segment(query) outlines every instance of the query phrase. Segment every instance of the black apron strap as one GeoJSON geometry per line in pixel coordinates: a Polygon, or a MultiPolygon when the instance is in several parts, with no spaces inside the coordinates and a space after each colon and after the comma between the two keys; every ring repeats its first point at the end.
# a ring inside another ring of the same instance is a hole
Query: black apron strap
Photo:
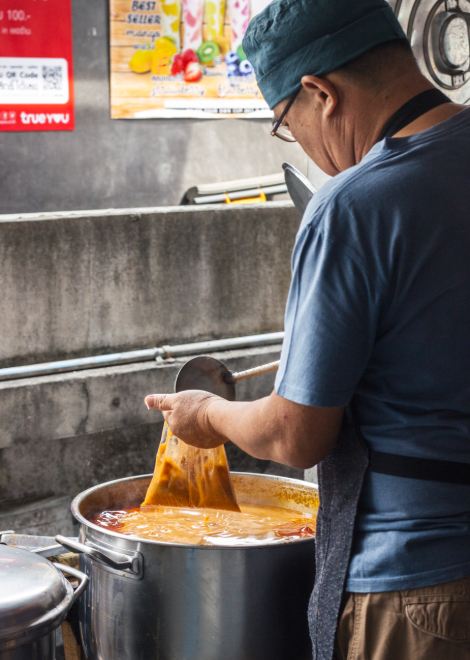
{"type": "Polygon", "coordinates": [[[369,465],[369,469],[373,472],[394,476],[422,480],[426,480],[449,483],[466,485],[470,485],[470,464],[451,461],[427,459],[386,453],[370,450],[369,455],[370,460],[369,465]]]}
{"type": "Polygon", "coordinates": [[[438,89],[433,88],[425,91],[413,97],[398,110],[386,123],[380,134],[379,141],[387,137],[391,137],[413,121],[430,110],[440,105],[452,102],[449,98],[438,89]]]}
{"type": "Polygon", "coordinates": [[[333,660],[337,624],[353,541],[355,520],[364,477],[368,466],[368,453],[367,448],[351,422],[353,417],[348,407],[335,449],[318,465],[320,504],[317,521],[316,540],[316,569],[315,584],[308,608],[308,615],[314,660],[333,660]]]}

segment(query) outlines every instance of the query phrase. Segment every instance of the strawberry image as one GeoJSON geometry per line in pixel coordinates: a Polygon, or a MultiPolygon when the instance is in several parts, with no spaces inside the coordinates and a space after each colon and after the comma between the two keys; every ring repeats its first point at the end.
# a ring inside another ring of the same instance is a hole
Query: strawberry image
{"type": "Polygon", "coordinates": [[[171,75],[177,75],[184,72],[184,65],[183,58],[181,54],[176,54],[173,59],[172,65],[171,68],[171,75]]]}
{"type": "Polygon", "coordinates": [[[203,75],[201,65],[197,62],[192,61],[187,64],[184,73],[184,78],[185,82],[197,82],[201,79],[203,75]]]}
{"type": "Polygon", "coordinates": [[[181,55],[183,63],[183,70],[187,70],[186,69],[189,63],[199,63],[199,59],[196,53],[196,52],[191,49],[186,49],[181,55]]]}

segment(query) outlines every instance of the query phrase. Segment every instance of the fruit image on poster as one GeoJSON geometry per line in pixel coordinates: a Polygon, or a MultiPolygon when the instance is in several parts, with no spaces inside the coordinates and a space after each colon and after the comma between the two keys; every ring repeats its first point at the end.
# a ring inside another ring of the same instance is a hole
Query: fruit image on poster
{"type": "Polygon", "coordinates": [[[111,118],[172,118],[183,117],[200,118],[229,117],[264,118],[273,116],[258,90],[253,70],[243,51],[242,40],[251,17],[267,5],[269,0],[110,0],[111,118]]]}
{"type": "Polygon", "coordinates": [[[74,126],[73,71],[72,66],[72,29],[71,0],[0,0],[0,131],[43,131],[72,130],[74,126]]]}

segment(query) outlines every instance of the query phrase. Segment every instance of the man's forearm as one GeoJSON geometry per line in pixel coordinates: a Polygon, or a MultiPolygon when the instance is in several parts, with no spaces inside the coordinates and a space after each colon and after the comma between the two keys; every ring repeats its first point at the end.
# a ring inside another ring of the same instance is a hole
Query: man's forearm
{"type": "Polygon", "coordinates": [[[221,399],[214,399],[207,408],[207,419],[208,423],[215,433],[221,436],[225,441],[230,440],[244,451],[257,458],[285,463],[287,458],[286,453],[287,448],[282,440],[279,425],[273,412],[270,397],[266,397],[250,402],[228,402],[221,399]]]}
{"type": "Polygon", "coordinates": [[[314,409],[289,402],[274,394],[252,402],[227,402],[222,399],[213,399],[207,409],[208,423],[215,433],[223,437],[224,441],[230,440],[244,451],[257,458],[274,461],[294,467],[307,468],[319,462],[331,449],[337,433],[342,415],[334,409],[322,410],[322,417],[313,421],[314,409]],[[299,415],[299,408],[305,413],[299,415]]]}

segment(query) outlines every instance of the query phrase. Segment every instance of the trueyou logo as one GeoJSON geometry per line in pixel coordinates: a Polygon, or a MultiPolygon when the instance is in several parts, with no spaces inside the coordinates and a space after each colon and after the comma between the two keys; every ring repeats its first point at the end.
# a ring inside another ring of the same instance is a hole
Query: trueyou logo
{"type": "Polygon", "coordinates": [[[70,122],[70,113],[34,113],[20,112],[20,120],[23,125],[68,125],[70,122]]]}

